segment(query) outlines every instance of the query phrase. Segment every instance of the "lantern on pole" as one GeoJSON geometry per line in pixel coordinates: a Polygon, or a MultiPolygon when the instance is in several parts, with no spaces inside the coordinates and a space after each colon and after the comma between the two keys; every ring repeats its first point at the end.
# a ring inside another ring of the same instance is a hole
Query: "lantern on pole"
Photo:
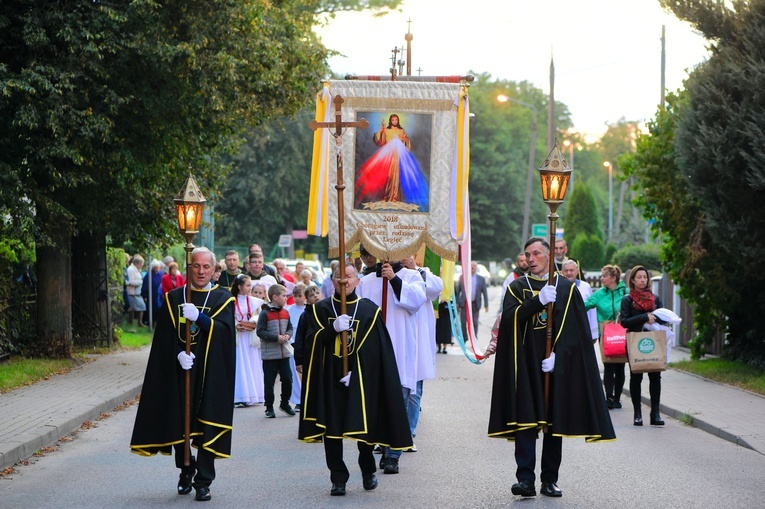
{"type": "MultiPolygon", "coordinates": [[[[550,212],[548,216],[549,224],[549,244],[552,250],[555,244],[556,230],[556,222],[559,217],[556,211],[559,206],[563,203],[568,186],[572,171],[562,154],[560,148],[556,142],[542,165],[539,169],[543,200],[548,207],[550,212]]],[[[553,310],[554,302],[549,302],[547,310],[547,321],[545,351],[545,358],[550,357],[552,346],[553,310]]],[[[548,284],[554,285],[555,269],[554,255],[550,253],[549,261],[548,284]]],[[[544,386],[545,408],[549,408],[549,395],[550,373],[545,373],[544,386]]]]}
{"type": "MultiPolygon", "coordinates": [[[[199,233],[202,216],[206,200],[202,194],[193,176],[190,174],[179,193],[173,201],[176,207],[179,230],[186,240],[184,248],[186,255],[186,282],[185,289],[186,297],[185,302],[191,302],[191,289],[189,285],[192,280],[192,251],[194,247],[191,241],[195,235],[199,233]]],[[[190,466],[191,402],[191,370],[186,370],[185,375],[184,431],[184,466],[190,466]]],[[[191,324],[187,319],[185,334],[185,350],[187,355],[191,353],[191,324]]]]}

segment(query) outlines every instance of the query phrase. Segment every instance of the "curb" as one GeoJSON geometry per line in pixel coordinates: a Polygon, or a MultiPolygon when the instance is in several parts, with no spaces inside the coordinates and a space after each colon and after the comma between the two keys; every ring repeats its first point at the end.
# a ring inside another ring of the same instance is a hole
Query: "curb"
{"type": "MultiPolygon", "coordinates": [[[[695,428],[732,443],[756,452],[763,454],[748,443],[740,436],[736,435],[706,421],[697,418],[686,412],[669,407],[664,404],[660,404],[660,410],[663,415],[673,418],[691,427],[695,428]]],[[[641,396],[641,402],[650,407],[650,396],[641,396]]],[[[626,386],[623,390],[623,394],[629,398],[631,395],[629,390],[626,386]]],[[[711,382],[720,383],[696,375],[692,375],[711,382]]]]}
{"type": "Polygon", "coordinates": [[[31,457],[43,447],[51,446],[64,437],[81,427],[85,421],[93,420],[103,413],[112,411],[118,406],[140,394],[142,387],[142,382],[137,385],[127,389],[117,395],[93,404],[84,403],[71,411],[68,416],[54,417],[47,423],[28,433],[23,434],[1,445],[0,456],[0,470],[10,467],[31,457]]]}

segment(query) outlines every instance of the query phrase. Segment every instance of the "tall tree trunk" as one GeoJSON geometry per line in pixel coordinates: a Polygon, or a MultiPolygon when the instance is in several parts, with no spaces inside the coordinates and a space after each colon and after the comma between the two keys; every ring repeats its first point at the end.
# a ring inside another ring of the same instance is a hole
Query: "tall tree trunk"
{"type": "Polygon", "coordinates": [[[38,218],[46,233],[55,245],[49,245],[38,242],[36,247],[38,286],[37,309],[38,320],[37,325],[37,337],[31,354],[35,356],[58,358],[70,358],[72,351],[72,300],[71,277],[71,227],[70,222],[54,214],[47,214],[44,210],[38,209],[38,218]]]}
{"type": "Polygon", "coordinates": [[[104,236],[97,233],[87,232],[79,232],[72,240],[72,291],[73,313],[73,339],[76,344],[111,346],[111,325],[109,319],[109,299],[104,236]]]}

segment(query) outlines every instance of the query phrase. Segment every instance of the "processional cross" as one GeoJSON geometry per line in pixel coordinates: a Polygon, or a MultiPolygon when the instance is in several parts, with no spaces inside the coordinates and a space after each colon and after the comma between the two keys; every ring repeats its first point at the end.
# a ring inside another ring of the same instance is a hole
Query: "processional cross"
{"type": "MultiPolygon", "coordinates": [[[[337,208],[339,244],[339,251],[341,259],[340,268],[340,277],[338,281],[340,285],[340,313],[345,315],[347,311],[346,300],[346,286],[348,282],[345,269],[344,209],[343,192],[346,186],[344,185],[342,144],[343,128],[353,128],[358,127],[365,130],[369,124],[364,118],[357,121],[343,121],[341,111],[344,100],[340,95],[336,95],[333,100],[335,107],[335,122],[319,122],[313,119],[308,126],[314,131],[320,128],[334,128],[333,135],[336,141],[337,181],[335,187],[337,191],[337,208]]],[[[348,347],[346,339],[348,331],[342,331],[341,336],[343,371],[345,377],[348,373],[348,347]]]]}

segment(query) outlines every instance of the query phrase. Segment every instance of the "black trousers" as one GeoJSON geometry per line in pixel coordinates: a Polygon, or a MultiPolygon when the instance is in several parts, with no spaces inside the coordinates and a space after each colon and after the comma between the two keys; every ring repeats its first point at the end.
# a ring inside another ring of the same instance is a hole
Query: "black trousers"
{"type": "MultiPolygon", "coordinates": [[[[516,477],[519,481],[527,480],[534,482],[536,478],[535,473],[537,429],[518,431],[515,435],[515,458],[517,466],[516,477]]],[[[543,433],[541,472],[540,478],[542,482],[557,483],[562,454],[562,437],[556,437],[548,433],[543,433]]]]}
{"type": "Polygon", "coordinates": [[[208,451],[200,448],[197,451],[196,459],[193,454],[194,450],[193,448],[189,467],[184,467],[184,443],[173,445],[175,452],[175,459],[176,467],[181,469],[182,473],[193,473],[196,468],[196,474],[193,480],[193,484],[194,488],[205,487],[209,487],[212,482],[215,478],[214,455],[208,451]]]}
{"type": "Polygon", "coordinates": [[[604,373],[603,378],[606,395],[609,398],[618,399],[622,393],[625,381],[625,363],[603,363],[604,369],[604,373]]]}
{"type": "Polygon", "coordinates": [[[273,408],[275,399],[274,392],[274,387],[277,374],[279,375],[281,382],[281,403],[288,403],[292,393],[292,375],[290,365],[289,358],[282,358],[284,359],[262,360],[264,375],[264,403],[266,408],[273,408]]]}
{"type": "MultiPolygon", "coordinates": [[[[658,410],[660,402],[661,388],[661,372],[648,373],[649,383],[649,391],[652,410],[658,410]]],[[[630,389],[631,397],[635,411],[641,408],[641,388],[643,377],[643,373],[631,373],[630,382],[630,389]]]]}
{"type": "MultiPolygon", "coordinates": [[[[326,463],[331,473],[330,477],[332,483],[346,483],[349,478],[349,471],[343,460],[343,440],[339,439],[323,437],[325,453],[326,463]]],[[[357,444],[359,453],[358,460],[358,464],[363,474],[372,473],[376,472],[376,465],[373,453],[373,446],[360,441],[357,444]]]]}

